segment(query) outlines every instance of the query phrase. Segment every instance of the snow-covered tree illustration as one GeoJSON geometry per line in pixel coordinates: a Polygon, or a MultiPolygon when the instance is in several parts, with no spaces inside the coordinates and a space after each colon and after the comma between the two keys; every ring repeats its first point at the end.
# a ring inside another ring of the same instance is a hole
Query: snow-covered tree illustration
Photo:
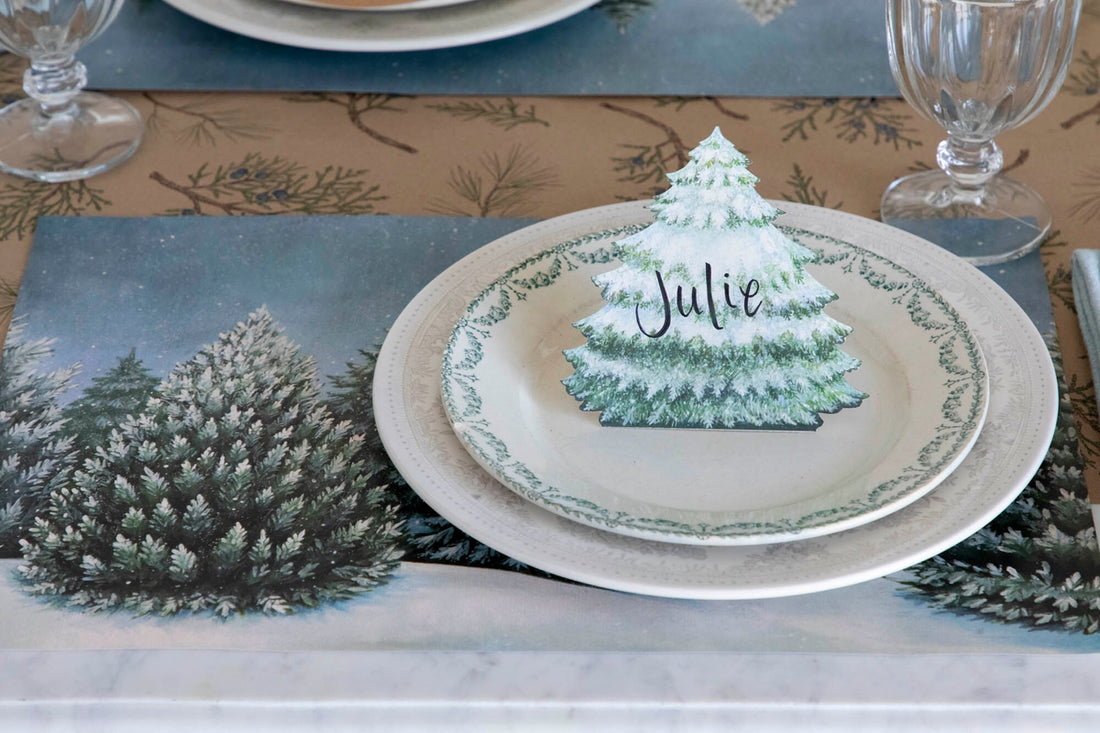
{"type": "Polygon", "coordinates": [[[136,355],[136,349],[132,349],[126,357],[119,357],[117,365],[101,376],[93,378],[92,385],[85,389],[81,397],[68,405],[63,412],[67,420],[65,433],[73,436],[83,458],[93,455],[97,446],[105,445],[112,430],[119,426],[126,417],[139,413],[160,382],[136,355]]]}
{"type": "Polygon", "coordinates": [[[57,489],[22,545],[25,562],[20,569],[31,593],[66,597],[70,604],[96,610],[124,607],[138,614],[209,610],[224,616],[253,609],[279,614],[364,592],[385,581],[399,559],[400,525],[385,489],[356,457],[364,440],[319,402],[314,363],[284,336],[266,309],[261,309],[169,374],[141,413],[125,421],[64,487],[57,489]]]}
{"type": "Polygon", "coordinates": [[[372,386],[378,352],[360,350],[358,361],[349,362],[345,373],[330,377],[333,392],[326,402],[337,419],[350,421],[355,432],[364,435],[360,458],[374,474],[383,477],[398,506],[403,523],[404,560],[517,570],[530,570],[528,567],[468,536],[434,511],[408,485],[396,470],[385,451],[378,433],[373,411],[372,386]]]}
{"type": "Polygon", "coordinates": [[[606,14],[616,25],[619,31],[625,33],[633,20],[644,11],[649,9],[654,5],[654,0],[602,0],[593,8],[606,14]]]}
{"type": "Polygon", "coordinates": [[[795,4],[796,0],[738,0],[739,4],[752,14],[759,24],[764,25],[770,22],[780,15],[785,9],[795,4]]]}
{"type": "Polygon", "coordinates": [[[754,191],[758,179],[745,168],[750,161],[716,130],[691,153],[687,166],[668,175],[672,186],[651,205],[657,220],[644,230],[615,243],[622,266],[594,278],[607,305],[576,324],[588,342],[565,353],[575,370],[563,383],[585,410],[600,411],[603,425],[722,428],[814,429],[822,423],[820,415],[859,405],[865,395],[847,383],[844,375],[861,363],[839,348],[852,329],[824,314],[823,307],[837,297],[804,269],[817,255],[786,237],[773,223],[780,213],[754,191]]]}
{"type": "Polygon", "coordinates": [[[9,330],[0,361],[0,557],[14,557],[19,555],[19,542],[50,493],[63,483],[76,457],[72,438],[63,434],[64,421],[58,400],[60,395],[70,388],[76,366],[46,373],[38,370],[52,355],[51,341],[44,339],[31,341],[24,338],[25,322],[15,321],[9,330]]]}
{"type": "Polygon", "coordinates": [[[1063,385],[1061,354],[1052,349],[1056,371],[1063,389],[1053,443],[1038,472],[1018,499],[991,523],[961,543],[930,560],[908,570],[907,587],[939,608],[1001,622],[1088,633],[1100,632],[1100,557],[1073,422],[1072,406],[1063,385]]]}

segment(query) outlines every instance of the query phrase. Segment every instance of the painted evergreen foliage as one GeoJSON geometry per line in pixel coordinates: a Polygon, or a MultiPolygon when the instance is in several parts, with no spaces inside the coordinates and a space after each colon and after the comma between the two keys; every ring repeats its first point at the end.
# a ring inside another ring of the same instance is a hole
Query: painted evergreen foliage
{"type": "Polygon", "coordinates": [[[600,411],[603,425],[709,428],[816,429],[822,422],[820,415],[859,405],[866,395],[848,384],[844,375],[861,364],[839,348],[852,329],[824,314],[823,307],[837,297],[804,269],[817,255],[786,237],[773,223],[780,213],[754,191],[758,179],[746,169],[750,161],[716,130],[691,153],[687,166],[668,175],[672,187],[651,204],[657,221],[615,245],[623,266],[594,278],[607,305],[576,324],[588,342],[564,353],[576,371],[563,382],[584,410],[600,411]]]}
{"type": "Polygon", "coordinates": [[[1039,470],[1017,500],[987,526],[964,541],[937,556],[910,569],[905,585],[915,594],[928,600],[938,608],[1003,622],[1093,634],[1100,630],[1100,557],[1073,420],[1072,406],[1064,386],[1060,354],[1052,353],[1062,393],[1054,438],[1050,449],[1039,470]]]}
{"type": "Polygon", "coordinates": [[[63,434],[65,424],[58,397],[70,388],[76,367],[41,373],[38,368],[52,355],[51,341],[45,339],[29,341],[24,338],[25,323],[17,321],[9,330],[0,359],[0,557],[15,557],[19,555],[19,542],[33,522],[35,516],[53,491],[64,483],[76,458],[72,437],[63,434]]]}
{"type": "Polygon", "coordinates": [[[22,545],[26,562],[20,569],[33,594],[66,596],[69,604],[99,611],[119,607],[141,614],[207,610],[223,616],[252,610],[279,614],[364,592],[385,581],[400,556],[400,525],[386,492],[357,457],[364,439],[319,402],[314,363],[286,338],[263,308],[169,374],[142,413],[124,421],[99,450],[56,492],[22,545]]]}
{"type": "Polygon", "coordinates": [[[594,8],[605,13],[616,25],[620,32],[625,32],[638,15],[652,7],[656,0],[601,0],[594,8]]]}
{"type": "Polygon", "coordinates": [[[132,349],[128,355],[118,359],[118,364],[105,374],[94,378],[81,397],[66,407],[64,411],[67,422],[64,432],[73,436],[83,458],[93,455],[97,446],[105,445],[112,430],[120,425],[128,416],[138,414],[144,407],[147,401],[155,392],[160,380],[150,372],[136,356],[136,349],[132,349]]]}
{"type": "Polygon", "coordinates": [[[762,25],[769,23],[777,17],[787,8],[795,4],[796,0],[738,0],[739,4],[752,14],[757,21],[762,25]]]}
{"type": "Polygon", "coordinates": [[[364,435],[360,458],[375,474],[384,478],[401,514],[405,560],[413,561],[526,571],[528,567],[468,536],[434,511],[407,484],[393,465],[385,451],[378,433],[373,410],[372,388],[377,358],[377,352],[360,350],[360,361],[348,362],[346,373],[330,377],[333,390],[327,404],[338,419],[351,421],[354,432],[364,435]]]}

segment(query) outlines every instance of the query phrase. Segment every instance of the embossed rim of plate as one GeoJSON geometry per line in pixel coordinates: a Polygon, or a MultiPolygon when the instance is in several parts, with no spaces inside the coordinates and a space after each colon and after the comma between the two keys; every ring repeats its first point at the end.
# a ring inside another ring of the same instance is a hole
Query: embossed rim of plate
{"type": "Polygon", "coordinates": [[[373,393],[377,426],[387,451],[406,480],[432,508],[470,536],[523,563],[561,577],[610,589],[667,597],[728,600],[787,596],[837,588],[887,575],[934,556],[980,529],[1014,500],[1041,464],[1053,436],[1058,405],[1057,383],[1047,347],[1027,315],[1011,297],[977,269],[923,239],[861,216],[785,202],[781,223],[841,238],[862,246],[875,245],[911,271],[958,296],[952,301],[979,337],[990,377],[988,419],[971,452],[937,489],[884,519],[848,531],[796,542],[743,546],[689,546],[627,537],[581,525],[523,500],[484,472],[451,432],[438,393],[442,351],[454,322],[480,288],[476,274],[502,256],[537,251],[548,228],[568,237],[630,221],[636,204],[622,204],[590,209],[528,228],[474,252],[436,278],[408,304],[389,332],[377,363],[373,393]]]}
{"type": "Polygon", "coordinates": [[[480,0],[444,7],[398,12],[365,13],[355,10],[310,7],[267,0],[164,0],[176,9],[199,20],[234,33],[283,45],[324,50],[363,52],[396,52],[448,48],[505,38],[558,22],[593,5],[598,0],[480,0]]]}
{"type": "MultiPolygon", "coordinates": [[[[772,503],[746,510],[687,510],[638,498],[639,493],[661,493],[644,487],[657,481],[657,464],[674,463],[699,433],[672,430],[663,434],[673,445],[659,455],[634,448],[630,431],[604,427],[573,447],[588,458],[575,461],[574,474],[543,461],[513,406],[520,376],[507,367],[513,344],[493,337],[515,316],[530,330],[543,328],[546,317],[568,318],[560,298],[540,297],[537,307],[530,302],[572,279],[589,279],[592,268],[585,259],[613,262],[612,243],[653,221],[647,214],[645,221],[560,242],[547,238],[548,248],[516,262],[505,260],[495,263],[497,277],[475,297],[453,330],[443,355],[442,402],[460,441],[484,469],[514,492],[546,509],[588,525],[634,537],[691,544],[760,544],[807,538],[841,531],[878,519],[909,504],[938,485],[964,458],[979,434],[987,408],[987,376],[978,340],[948,301],[931,286],[887,258],[837,238],[786,228],[796,241],[826,253],[814,272],[831,274],[830,286],[859,313],[864,328],[873,325],[894,339],[913,361],[898,364],[910,393],[917,396],[897,438],[866,474],[855,474],[850,466],[839,467],[841,478],[819,464],[805,465],[807,451],[799,463],[784,462],[783,448],[773,451],[774,440],[760,446],[759,435],[726,430],[713,434],[726,466],[766,463],[791,475],[775,478],[761,494],[772,503]],[[629,460],[616,462],[614,476],[608,476],[602,459],[625,452],[629,460]],[[807,482],[796,483],[800,473],[821,481],[807,497],[807,482]],[[935,363],[935,374],[920,368],[935,363]],[[500,388],[510,395],[501,405],[500,388]]],[[[849,463],[864,463],[868,458],[852,446],[871,444],[880,426],[872,419],[857,436],[831,433],[834,418],[827,416],[824,425],[806,439],[818,441],[817,456],[830,464],[835,454],[847,455],[849,463]]],[[[593,418],[576,410],[569,432],[581,431],[593,418]]],[[[882,394],[856,409],[881,415],[882,394]]],[[[542,391],[535,399],[565,398],[542,391]]],[[[693,485],[703,480],[696,464],[693,485]]],[[[691,475],[693,466],[683,465],[682,475],[691,475]]],[[[545,436],[552,443],[560,429],[545,436]]]]}
{"type": "Polygon", "coordinates": [[[400,12],[444,7],[476,1],[477,0],[388,0],[382,4],[368,5],[354,5],[355,0],[348,2],[342,2],[338,0],[281,0],[280,1],[298,5],[356,12],[400,12]]]}

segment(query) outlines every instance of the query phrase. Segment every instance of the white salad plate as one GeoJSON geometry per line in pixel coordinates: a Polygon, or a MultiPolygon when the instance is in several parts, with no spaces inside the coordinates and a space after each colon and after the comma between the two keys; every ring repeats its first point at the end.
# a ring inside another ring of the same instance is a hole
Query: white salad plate
{"type": "Polygon", "coordinates": [[[583,412],[561,382],[574,371],[561,352],[585,343],[572,324],[606,306],[592,277],[621,265],[612,254],[614,243],[653,221],[641,208],[638,222],[562,240],[550,233],[545,249],[527,257],[501,260],[482,272],[496,278],[474,298],[452,332],[442,363],[442,402],[457,437],[480,465],[502,484],[545,509],[592,526],[639,538],[694,544],[761,544],[811,537],[849,529],[902,508],[934,488],[964,459],[980,432],[987,408],[987,375],[978,339],[946,298],[912,272],[868,249],[818,233],[783,227],[789,238],[820,253],[819,263],[806,269],[839,297],[825,312],[853,328],[841,349],[862,361],[860,369],[846,375],[848,383],[871,396],[858,407],[822,416],[825,423],[816,430],[695,430],[601,426],[596,412],[583,412]]]}
{"type": "Polygon", "coordinates": [[[980,271],[921,238],[864,218],[821,208],[783,203],[786,212],[776,223],[847,242],[881,256],[936,287],[978,338],[989,374],[989,403],[986,421],[970,453],[934,490],[888,516],[852,529],[813,538],[771,544],[724,546],[682,544],[625,536],[573,521],[524,499],[491,477],[462,446],[447,420],[440,394],[442,355],[455,325],[472,300],[498,277],[500,264],[520,262],[554,244],[650,220],[642,204],[622,204],[583,211],[529,227],[489,244],[447,269],[410,302],[389,332],[375,369],[374,402],[377,424],[386,449],[404,478],[434,509],[466,533],[517,560],[556,575],[602,587],[661,596],[706,599],[761,598],[819,591],[880,577],[933,556],[977,531],[1008,505],[1028,483],[1045,455],[1054,431],[1058,400],[1054,371],[1043,339],[1015,301],[980,271]]]}
{"type": "Polygon", "coordinates": [[[598,0],[479,0],[441,7],[382,13],[366,13],[355,10],[338,10],[265,0],[165,0],[173,7],[197,19],[223,29],[246,36],[285,45],[325,50],[371,52],[409,51],[445,48],[483,42],[519,34],[562,20],[594,4],[598,0]]]}

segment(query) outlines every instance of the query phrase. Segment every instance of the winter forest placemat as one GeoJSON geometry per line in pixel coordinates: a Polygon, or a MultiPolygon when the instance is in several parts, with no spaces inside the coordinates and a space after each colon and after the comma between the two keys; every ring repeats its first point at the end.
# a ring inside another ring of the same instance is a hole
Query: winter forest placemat
{"type": "MultiPolygon", "coordinates": [[[[0,470],[0,649],[182,648],[295,650],[450,649],[923,652],[1096,651],[1100,568],[1067,406],[1048,460],[1021,499],[986,529],[942,556],[895,576],[805,597],[737,602],[682,601],[634,596],[560,581],[520,566],[461,534],[426,507],[392,470],[377,438],[369,405],[375,350],[404,304],[437,273],[464,254],[528,222],[511,220],[398,217],[288,217],[44,218],[40,222],[0,369],[0,439],[6,459],[0,470]],[[309,431],[311,449],[245,458],[249,446],[280,430],[289,414],[309,431]],[[309,504],[282,491],[305,474],[322,496],[309,504]],[[232,406],[242,394],[254,395],[252,413],[232,406]],[[365,488],[369,500],[353,506],[347,493],[365,488]],[[305,562],[321,535],[329,538],[322,554],[305,562]],[[216,439],[226,450],[218,457],[202,448],[216,439]],[[254,526],[262,505],[270,532],[254,526]],[[169,488],[155,466],[175,476],[169,488]]],[[[1049,305],[1037,256],[990,271],[1050,331],[1049,305]]]]}
{"type": "Polygon", "coordinates": [[[347,53],[307,50],[258,41],[212,27],[179,12],[159,0],[141,0],[125,3],[116,21],[101,38],[80,53],[94,87],[105,89],[319,91],[431,94],[861,96],[897,95],[886,58],[884,6],[880,0],[607,0],[562,22],[511,38],[459,48],[401,53],[347,53]]]}

